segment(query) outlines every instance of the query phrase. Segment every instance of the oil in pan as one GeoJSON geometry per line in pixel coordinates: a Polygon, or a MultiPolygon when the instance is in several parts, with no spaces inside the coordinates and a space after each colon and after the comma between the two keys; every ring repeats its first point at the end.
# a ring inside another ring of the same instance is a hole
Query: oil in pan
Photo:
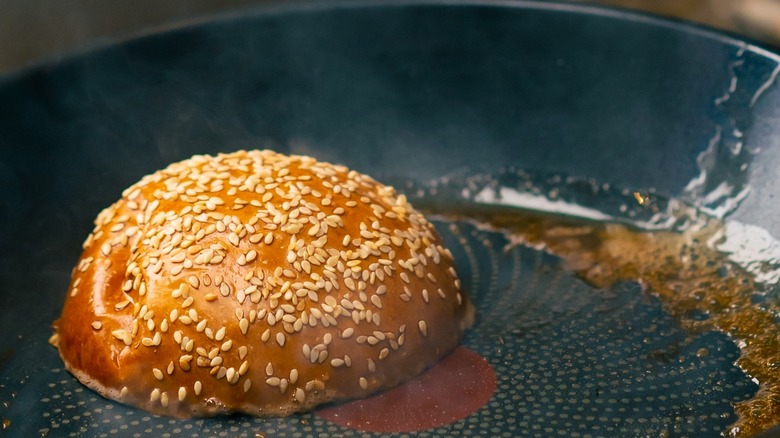
{"type": "MultiPolygon", "coordinates": [[[[656,300],[673,322],[670,327],[633,322],[634,335],[614,334],[627,323],[622,318],[582,345],[586,351],[610,345],[602,363],[591,363],[586,368],[609,369],[612,376],[620,374],[612,360],[648,371],[640,382],[664,382],[664,371],[650,370],[650,363],[659,359],[675,365],[667,371],[676,376],[710,373],[705,380],[676,382],[659,392],[629,387],[630,378],[610,381],[605,390],[611,393],[607,398],[628,404],[617,408],[618,412],[634,412],[636,417],[612,417],[616,423],[645,424],[647,434],[693,433],[675,420],[658,428],[658,419],[641,413],[653,411],[654,402],[676,400],[696,393],[700,400],[662,407],[660,417],[695,411],[696,403],[714,407],[721,403],[734,403],[735,418],[729,408],[719,414],[727,427],[697,430],[694,435],[727,431],[731,435],[751,436],[780,423],[780,378],[776,371],[780,334],[777,281],[780,274],[780,245],[764,230],[734,221],[723,222],[678,200],[665,199],[648,193],[619,190],[584,179],[534,176],[511,169],[494,174],[473,175],[460,183],[439,183],[417,192],[432,191],[440,195],[428,208],[449,218],[470,221],[480,233],[501,232],[508,238],[501,251],[512,253],[518,245],[530,246],[562,258],[558,268],[573,273],[591,288],[589,293],[613,296],[603,304],[623,306],[617,291],[633,285],[646,293],[643,303],[656,300]],[[683,337],[659,349],[641,354],[641,345],[657,345],[655,337],[669,332],[673,326],[683,337]],[[727,359],[719,371],[706,371],[713,354],[725,359],[736,353],[733,362],[742,371],[727,376],[731,362],[727,359]],[[620,347],[634,348],[634,354],[618,359],[620,347]],[[715,338],[733,344],[731,348],[709,345],[715,338]],[[743,388],[719,400],[724,389],[736,387],[743,388]],[[589,198],[588,206],[571,202],[589,198]],[[516,207],[537,208],[557,215],[516,207]]],[[[495,332],[513,333],[539,318],[546,324],[564,322],[568,316],[555,316],[562,309],[588,299],[576,294],[570,297],[556,285],[535,299],[558,302],[541,309],[534,299],[503,303],[523,310],[515,318],[499,322],[495,332]]],[[[639,430],[611,429],[619,432],[638,434],[639,430]]],[[[600,416],[613,408],[595,409],[600,416]]],[[[722,203],[736,205],[733,199],[723,199],[722,203]]],[[[709,179],[724,177],[714,173],[709,179]]]]}

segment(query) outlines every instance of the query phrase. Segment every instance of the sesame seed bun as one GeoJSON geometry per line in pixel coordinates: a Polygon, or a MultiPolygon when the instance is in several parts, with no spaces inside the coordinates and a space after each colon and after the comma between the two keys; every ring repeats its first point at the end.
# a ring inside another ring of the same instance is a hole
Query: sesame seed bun
{"type": "Polygon", "coordinates": [[[195,156],[146,177],[123,192],[122,198],[99,214],[73,275],[61,317],[55,324],[55,341],[67,369],[86,385],[106,397],[161,415],[185,417],[241,412],[261,416],[287,415],[329,401],[362,397],[397,385],[421,372],[455,347],[473,318],[473,307],[460,289],[450,252],[444,248],[433,226],[398,193],[363,174],[303,156],[287,156],[269,151],[243,151],[215,156],[195,156]]]}

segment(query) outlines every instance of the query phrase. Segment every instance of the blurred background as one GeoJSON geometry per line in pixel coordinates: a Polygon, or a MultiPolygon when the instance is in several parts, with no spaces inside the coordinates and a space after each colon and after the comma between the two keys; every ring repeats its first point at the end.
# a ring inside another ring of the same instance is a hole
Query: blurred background
{"type": "MultiPolygon", "coordinates": [[[[0,5],[0,74],[14,71],[46,58],[55,58],[89,45],[100,44],[148,30],[202,18],[216,13],[240,9],[249,5],[282,2],[270,0],[156,0],[122,1],[92,0],[1,0],[0,5]]],[[[688,20],[747,36],[771,46],[780,47],[780,0],[569,0],[574,3],[598,4],[644,11],[655,14],[688,20]]]]}

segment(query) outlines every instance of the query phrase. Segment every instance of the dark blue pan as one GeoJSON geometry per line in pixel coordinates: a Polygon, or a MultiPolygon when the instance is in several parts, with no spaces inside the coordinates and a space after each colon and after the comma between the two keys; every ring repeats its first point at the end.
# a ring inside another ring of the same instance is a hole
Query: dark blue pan
{"type": "MultiPolygon", "coordinates": [[[[95,215],[142,175],[192,155],[263,146],[349,165],[420,197],[415,188],[445,178],[467,180],[472,174],[517,168],[541,175],[566,175],[627,190],[683,199],[705,211],[780,235],[780,90],[775,84],[780,57],[770,49],[698,27],[610,9],[531,1],[431,2],[331,3],[327,2],[254,9],[136,38],[37,66],[0,80],[0,420],[9,420],[0,433],[16,436],[130,436],[145,435],[197,436],[362,436],[359,431],[337,426],[311,414],[268,420],[239,417],[188,421],[154,417],[94,395],[63,370],[55,350],[47,345],[51,322],[59,315],[70,274],[95,215]],[[720,183],[732,191],[725,197],[710,196],[720,183]],[[706,183],[689,184],[706,171],[706,183]]],[[[476,233],[462,223],[460,241],[445,224],[440,230],[452,245],[483,317],[463,343],[490,361],[498,376],[498,389],[491,402],[468,418],[419,435],[544,436],[717,436],[736,420],[732,403],[753,396],[757,385],[733,364],[740,351],[723,333],[708,333],[689,339],[653,298],[643,295],[636,284],[618,284],[619,305],[600,313],[584,308],[538,324],[498,327],[491,312],[511,310],[513,301],[534,297],[540,315],[553,314],[562,293],[589,296],[591,288],[558,266],[556,258],[525,247],[502,253],[503,237],[476,233]],[[690,361],[703,346],[711,353],[691,368],[690,361]]]]}

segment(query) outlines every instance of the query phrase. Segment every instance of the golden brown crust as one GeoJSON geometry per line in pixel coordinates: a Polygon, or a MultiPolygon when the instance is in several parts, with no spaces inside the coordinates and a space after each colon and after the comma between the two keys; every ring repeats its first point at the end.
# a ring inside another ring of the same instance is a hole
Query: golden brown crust
{"type": "Polygon", "coordinates": [[[148,176],[126,190],[119,201],[99,214],[74,273],[60,321],[56,322],[59,352],[67,368],[80,380],[103,395],[156,413],[183,417],[242,411],[255,415],[284,415],[332,400],[361,397],[398,384],[431,365],[457,344],[472,318],[472,307],[460,290],[451,255],[442,245],[433,227],[398,194],[363,174],[301,156],[287,156],[268,151],[239,152],[215,156],[196,156],[148,176]]]}

